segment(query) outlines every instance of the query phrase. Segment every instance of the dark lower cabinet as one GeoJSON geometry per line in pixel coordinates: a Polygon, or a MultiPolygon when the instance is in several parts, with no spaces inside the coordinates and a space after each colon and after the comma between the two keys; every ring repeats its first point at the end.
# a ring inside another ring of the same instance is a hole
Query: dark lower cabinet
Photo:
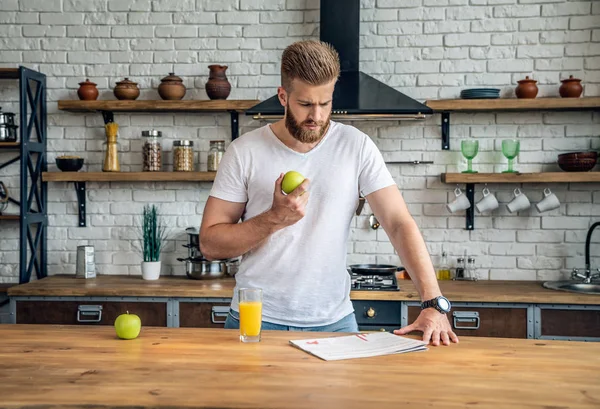
{"type": "Polygon", "coordinates": [[[581,337],[600,338],[600,310],[568,309],[547,309],[540,307],[541,329],[541,337],[581,337]]]}
{"type": "MultiPolygon", "coordinates": [[[[454,332],[460,336],[502,337],[503,338],[527,338],[527,308],[501,308],[461,306],[452,307],[452,311],[447,315],[454,332]]],[[[412,323],[418,316],[421,310],[418,306],[408,306],[408,324],[412,323]]]]}
{"type": "Polygon", "coordinates": [[[167,307],[165,302],[128,302],[106,301],[16,301],[16,323],[21,324],[51,324],[74,325],[113,325],[118,315],[128,312],[139,316],[143,326],[152,326],[167,327],[167,307]]]}
{"type": "Polygon", "coordinates": [[[186,327],[209,328],[223,328],[228,314],[230,304],[228,303],[186,302],[179,302],[179,327],[186,327]]]}
{"type": "Polygon", "coordinates": [[[360,331],[389,331],[400,328],[401,316],[401,303],[393,301],[353,301],[357,323],[360,331]]]}

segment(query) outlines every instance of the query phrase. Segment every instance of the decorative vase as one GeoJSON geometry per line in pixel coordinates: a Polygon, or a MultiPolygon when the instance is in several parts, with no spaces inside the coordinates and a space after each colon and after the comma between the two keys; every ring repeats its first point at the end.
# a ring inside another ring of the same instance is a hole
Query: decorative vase
{"type": "Polygon", "coordinates": [[[158,88],[158,92],[160,96],[163,100],[181,100],[184,96],[186,92],[186,88],[183,83],[182,79],[170,72],[168,76],[161,79],[161,83],[158,88]]]}
{"type": "Polygon", "coordinates": [[[157,261],[149,262],[144,261],[141,263],[142,277],[145,280],[156,280],[160,277],[161,267],[161,261],[157,261]]]}
{"type": "Polygon", "coordinates": [[[515,95],[516,93],[517,98],[524,99],[532,99],[536,97],[538,93],[537,81],[529,78],[527,75],[524,80],[519,80],[518,83],[519,84],[515,90],[515,95]]]}
{"type": "Polygon", "coordinates": [[[227,99],[230,93],[231,89],[231,85],[227,79],[225,72],[229,66],[217,65],[209,65],[208,68],[210,69],[209,78],[205,86],[206,92],[210,99],[227,99]]]}
{"type": "Polygon", "coordinates": [[[122,100],[133,100],[137,99],[140,94],[140,91],[138,87],[136,82],[131,81],[126,77],[124,80],[116,83],[116,87],[114,89],[114,94],[117,99],[122,100]]]}
{"type": "Polygon", "coordinates": [[[99,92],[97,88],[96,89],[97,84],[90,81],[86,78],[85,82],[80,82],[78,85],[80,86],[77,92],[77,94],[80,100],[95,100],[99,97],[99,92]]]}
{"type": "Polygon", "coordinates": [[[560,96],[564,98],[578,98],[582,95],[583,88],[581,84],[581,80],[573,77],[571,74],[568,79],[561,80],[562,84],[559,89],[560,96]]]}

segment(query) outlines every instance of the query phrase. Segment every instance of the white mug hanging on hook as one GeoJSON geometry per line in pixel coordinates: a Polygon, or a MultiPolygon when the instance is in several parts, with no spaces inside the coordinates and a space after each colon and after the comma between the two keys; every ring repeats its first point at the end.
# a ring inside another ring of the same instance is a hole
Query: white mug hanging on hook
{"type": "Polygon", "coordinates": [[[494,210],[500,206],[494,194],[490,192],[486,185],[483,190],[483,198],[476,204],[476,208],[479,213],[483,213],[488,212],[494,210]]]}
{"type": "Polygon", "coordinates": [[[456,198],[450,203],[446,204],[447,209],[452,213],[454,213],[461,210],[465,210],[471,207],[471,204],[469,200],[466,196],[461,190],[458,186],[454,191],[454,193],[456,198]]]}
{"type": "Polygon", "coordinates": [[[540,213],[556,209],[560,207],[560,202],[555,194],[551,192],[550,188],[545,188],[543,194],[544,192],[544,197],[541,201],[536,204],[537,209],[540,213]]]}
{"type": "Polygon", "coordinates": [[[516,212],[530,208],[531,204],[529,200],[525,194],[524,195],[518,187],[514,191],[514,198],[511,202],[507,204],[507,208],[511,214],[516,212]]]}

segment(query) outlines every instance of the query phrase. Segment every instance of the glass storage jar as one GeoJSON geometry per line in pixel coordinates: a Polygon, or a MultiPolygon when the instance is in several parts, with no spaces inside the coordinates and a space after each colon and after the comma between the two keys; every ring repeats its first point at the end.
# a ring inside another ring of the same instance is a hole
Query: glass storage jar
{"type": "Polygon", "coordinates": [[[210,172],[216,172],[222,157],[225,151],[225,140],[210,140],[210,146],[208,154],[207,165],[207,170],[210,172]]]}
{"type": "Polygon", "coordinates": [[[161,171],[162,167],[162,146],[159,138],[162,136],[162,132],[155,130],[151,130],[147,131],[142,131],[142,136],[144,141],[142,149],[143,153],[143,171],[161,171]]]}
{"type": "Polygon", "coordinates": [[[194,171],[194,161],[193,142],[189,140],[177,140],[173,142],[173,171],[194,171]]]}

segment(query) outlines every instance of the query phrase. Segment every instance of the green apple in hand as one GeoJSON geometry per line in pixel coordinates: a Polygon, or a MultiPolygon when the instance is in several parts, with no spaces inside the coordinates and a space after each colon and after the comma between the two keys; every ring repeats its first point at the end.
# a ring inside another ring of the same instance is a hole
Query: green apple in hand
{"type": "Polygon", "coordinates": [[[115,321],[114,325],[116,330],[117,336],[122,339],[133,339],[137,338],[140,332],[141,328],[141,321],[138,315],[134,314],[130,314],[127,310],[127,313],[119,315],[115,321]]]}
{"type": "Polygon", "coordinates": [[[294,171],[288,171],[284,176],[282,182],[282,189],[286,194],[290,194],[293,191],[304,181],[305,177],[298,172],[294,171]]]}

